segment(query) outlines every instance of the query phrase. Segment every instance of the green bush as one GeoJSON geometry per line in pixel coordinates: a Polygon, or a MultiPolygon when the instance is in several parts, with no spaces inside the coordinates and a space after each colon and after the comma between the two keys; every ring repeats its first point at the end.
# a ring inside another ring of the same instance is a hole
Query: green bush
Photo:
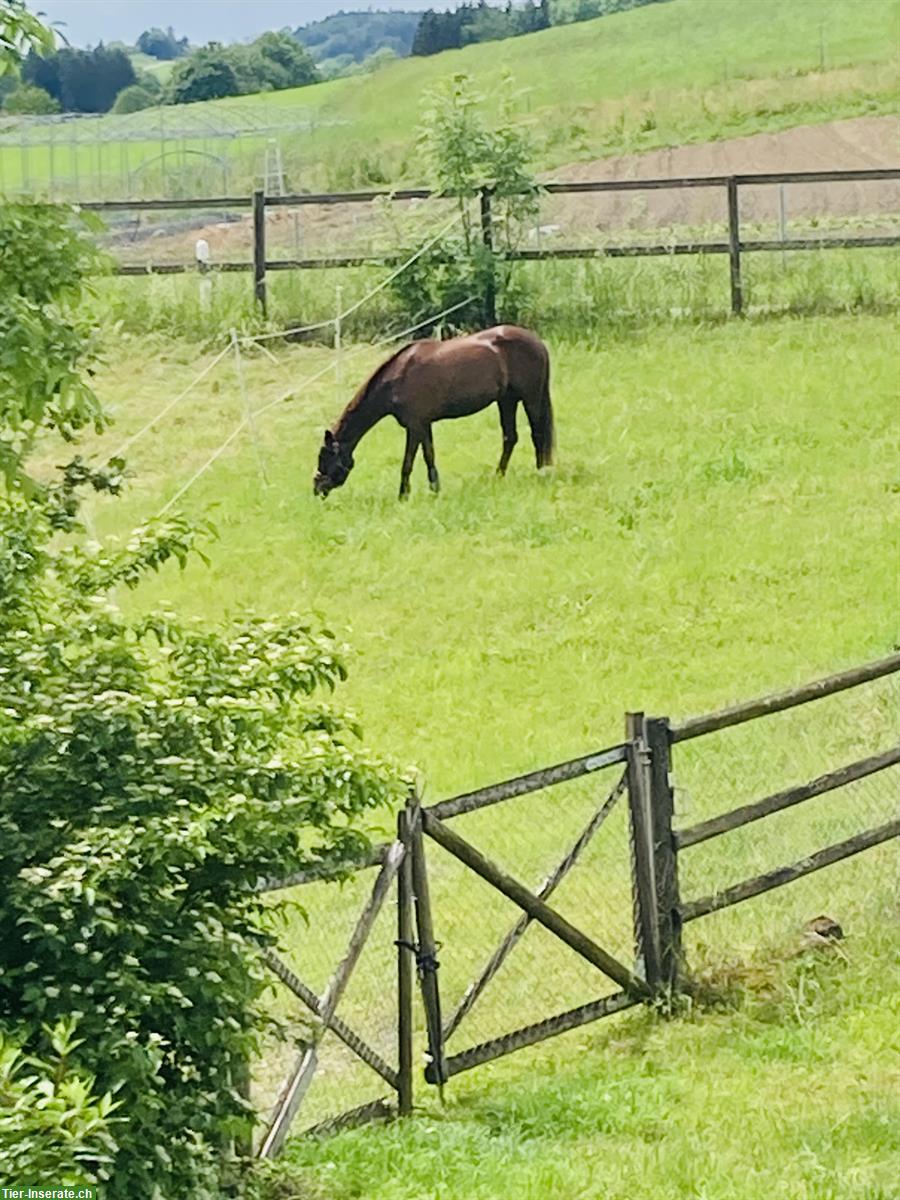
{"type": "Polygon", "coordinates": [[[57,113],[61,110],[59,102],[47,93],[43,88],[28,84],[21,84],[6,96],[3,102],[3,112],[18,115],[44,115],[57,113]]]}
{"type": "Polygon", "coordinates": [[[134,84],[123,89],[118,95],[112,110],[115,114],[125,114],[144,110],[156,103],[156,98],[143,84],[134,84]]]}
{"type": "Polygon", "coordinates": [[[112,1115],[116,1107],[109,1093],[98,1099],[93,1077],[73,1068],[69,1059],[82,1043],[74,1037],[75,1021],[61,1019],[54,1028],[43,1028],[44,1058],[24,1054],[20,1045],[0,1031],[0,1177],[5,1180],[51,1180],[64,1187],[105,1181],[116,1147],[113,1130],[119,1119],[112,1115]]]}
{"type": "Polygon", "coordinates": [[[96,334],[84,307],[91,276],[102,264],[90,234],[100,226],[95,217],[65,205],[0,203],[0,388],[0,483],[25,485],[24,464],[40,433],[50,428],[69,442],[84,426],[102,427],[103,419],[100,406],[85,376],[97,356],[96,334]]]}
{"type": "Polygon", "coordinates": [[[107,554],[54,538],[74,522],[80,485],[119,487],[120,478],[92,473],[77,461],[40,502],[9,498],[0,511],[0,774],[4,781],[0,803],[0,1023],[15,1032],[28,1054],[39,1051],[42,1027],[75,1015],[82,1040],[71,1060],[117,1098],[125,1115],[104,1195],[112,1200],[155,1194],[189,1199],[213,1193],[222,1172],[222,1146],[252,1123],[237,1085],[267,1023],[260,1002],[267,978],[255,948],[272,941],[273,908],[251,889],[259,878],[321,864],[337,869],[368,843],[356,826],[362,813],[404,794],[399,775],[359,747],[354,723],[319,697],[346,674],[330,636],[296,616],[276,623],[250,618],[225,631],[186,626],[164,615],[129,623],[109,601],[112,587],[137,584],[145,572],[192,553],[197,535],[180,520],[137,531],[126,549],[107,554]]]}

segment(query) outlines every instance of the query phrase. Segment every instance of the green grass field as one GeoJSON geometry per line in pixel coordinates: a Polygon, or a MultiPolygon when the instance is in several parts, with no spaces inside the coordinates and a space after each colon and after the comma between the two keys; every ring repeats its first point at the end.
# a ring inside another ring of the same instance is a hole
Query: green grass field
{"type": "MultiPolygon", "coordinates": [[[[602,155],[735,136],[834,118],[895,110],[898,91],[897,29],[900,16],[897,0],[795,0],[786,4],[779,0],[673,0],[665,3],[502,42],[477,45],[430,58],[404,60],[372,75],[333,81],[298,90],[191,106],[192,114],[215,127],[240,108],[297,104],[319,127],[281,140],[292,188],[351,188],[375,182],[423,181],[424,170],[413,148],[422,94],[453,72],[466,70],[489,95],[495,93],[502,69],[513,71],[520,91],[517,108],[533,124],[539,169],[602,155]]],[[[13,191],[24,184],[39,190],[50,171],[49,149],[34,146],[24,161],[17,147],[0,149],[0,187],[13,191]]],[[[265,139],[248,131],[230,171],[231,190],[248,190],[260,173],[265,139]]],[[[77,172],[85,186],[96,187],[96,147],[80,148],[77,172]]],[[[137,154],[158,155],[153,112],[146,116],[151,142],[128,146],[130,172],[137,154]]],[[[118,178],[123,151],[115,143],[104,146],[107,177],[118,178]]],[[[60,146],[57,173],[74,174],[60,146]]],[[[208,167],[203,165],[198,181],[213,186],[208,167]]],[[[200,131],[187,149],[207,148],[200,131]]],[[[179,187],[190,193],[189,181],[179,165],[179,187]]],[[[146,186],[161,182],[151,171],[146,186]]]]}
{"type": "MultiPolygon", "coordinates": [[[[273,1200],[615,1200],[896,1200],[900,1161],[897,1034],[899,976],[894,935],[876,929],[847,943],[841,954],[781,959],[772,955],[733,975],[725,992],[730,1001],[669,1022],[639,1012],[578,1032],[539,1058],[532,1051],[453,1081],[445,1108],[433,1100],[415,1120],[343,1134],[327,1141],[295,1141],[260,1194],[273,1200]]],[[[896,904],[883,918],[897,920],[896,904]]]]}
{"type": "MultiPolygon", "coordinates": [[[[244,359],[247,395],[257,409],[291,389],[295,398],[258,419],[255,440],[243,434],[187,494],[186,511],[211,515],[221,533],[209,566],[160,575],[136,601],[213,618],[244,609],[317,611],[352,646],[346,694],[373,745],[418,768],[426,801],[619,741],[627,708],[683,717],[886,653],[897,641],[898,562],[896,364],[891,317],[860,315],[677,326],[551,341],[560,462],[540,477],[521,444],[505,481],[493,477],[500,439],[493,412],[435,428],[444,493],[430,497],[420,468],[409,504],[395,501],[402,437],[395,425],[380,425],[360,448],[349,484],[323,504],[310,491],[320,433],[383,353],[360,345],[347,350],[340,387],[331,373],[309,386],[302,381],[332,361],[323,347],[286,347],[244,359]]],[[[643,1015],[619,1017],[453,1082],[445,1114],[419,1088],[426,1116],[389,1131],[370,1130],[290,1152],[298,1170],[312,1172],[322,1197],[648,1196],[709,1197],[763,1197],[779,1178],[787,1198],[887,1198],[897,1149],[882,1119],[893,1111],[890,1019],[896,1001],[884,972],[896,950],[897,852],[889,845],[690,928],[690,965],[717,981],[750,978],[748,1009],[659,1026],[643,1015]],[[848,929],[850,966],[772,965],[790,952],[802,923],[825,910],[848,929]],[[755,1113],[767,1131],[766,1152],[734,1142],[755,1113]],[[720,1088],[718,1141],[710,1112],[712,1089],[720,1088]]],[[[679,820],[688,823],[884,748],[898,737],[897,687],[881,684],[687,747],[674,762],[679,820]]],[[[224,440],[246,411],[233,365],[226,361],[128,454],[136,476],[125,499],[94,505],[94,529],[119,535],[159,509],[224,440]]],[[[690,853],[681,878],[686,899],[791,860],[894,814],[897,782],[885,774],[690,853]]],[[[462,819],[459,830],[529,883],[538,883],[615,780],[610,772],[462,819]]],[[[453,1041],[451,1051],[596,997],[599,982],[542,933],[531,932],[453,1041]]],[[[123,337],[98,382],[118,425],[92,448],[110,453],[210,361],[193,343],[123,337]]],[[[516,913],[431,850],[445,1004],[453,1005],[516,913]]],[[[622,805],[554,902],[611,950],[630,961],[627,827],[622,805]]],[[[285,933],[288,958],[313,987],[323,987],[372,877],[366,875],[342,890],[319,886],[297,895],[312,922],[294,921],[285,933]]],[[[386,910],[340,1011],[385,1054],[393,1053],[391,910],[386,910]]],[[[309,1121],[379,1093],[326,1041],[325,1074],[310,1094],[309,1121]]],[[[260,1104],[270,1102],[291,1052],[273,1045],[256,1076],[260,1104]]],[[[274,1008],[296,1026],[296,1009],[278,992],[274,1008]]],[[[373,836],[390,835],[392,817],[372,820],[373,836]]]]}

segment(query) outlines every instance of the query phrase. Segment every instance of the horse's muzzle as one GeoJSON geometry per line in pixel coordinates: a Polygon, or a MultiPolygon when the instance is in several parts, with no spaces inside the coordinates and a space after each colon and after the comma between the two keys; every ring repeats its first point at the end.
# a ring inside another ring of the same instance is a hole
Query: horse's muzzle
{"type": "Polygon", "coordinates": [[[333,486],[329,478],[325,476],[317,474],[314,478],[314,494],[324,499],[328,494],[333,486]]]}

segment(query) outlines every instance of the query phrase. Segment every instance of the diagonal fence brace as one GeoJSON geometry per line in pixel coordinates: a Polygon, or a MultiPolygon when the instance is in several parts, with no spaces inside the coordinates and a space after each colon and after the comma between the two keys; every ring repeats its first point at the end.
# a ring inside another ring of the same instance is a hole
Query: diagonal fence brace
{"type": "Polygon", "coordinates": [[[265,963],[295,996],[300,999],[325,1028],[331,1031],[359,1058],[396,1091],[398,1084],[397,1074],[366,1041],[334,1013],[328,1021],[323,1020],[323,1007],[321,998],[298,977],[269,947],[262,952],[265,963]]]}
{"type": "Polygon", "coordinates": [[[518,881],[504,872],[472,845],[425,810],[421,810],[421,817],[425,833],[568,946],[632,995],[649,996],[651,991],[645,982],[518,881]]]}
{"type": "Polygon", "coordinates": [[[389,847],[369,898],[350,937],[345,955],[332,976],[321,999],[319,1016],[322,1026],[315,1039],[304,1047],[284,1085],[272,1119],[258,1151],[258,1156],[262,1158],[275,1157],[280,1151],[294,1117],[313,1078],[318,1062],[318,1039],[331,1021],[394,879],[407,852],[402,842],[396,841],[389,847]]]}
{"type": "MultiPolygon", "coordinates": [[[[524,913],[506,935],[485,965],[480,975],[466,990],[458,1006],[446,1023],[443,1033],[444,1041],[448,1040],[471,1010],[485,989],[495,976],[534,919],[531,915],[524,913]]],[[[538,899],[546,901],[563,881],[599,830],[625,790],[627,776],[624,772],[602,804],[593,814],[564,857],[550,875],[544,880],[536,894],[538,899]]]]}

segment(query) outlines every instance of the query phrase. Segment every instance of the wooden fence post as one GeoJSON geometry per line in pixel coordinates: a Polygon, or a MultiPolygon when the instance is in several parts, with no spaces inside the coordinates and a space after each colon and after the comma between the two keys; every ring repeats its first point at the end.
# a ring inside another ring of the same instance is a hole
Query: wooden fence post
{"type": "Polygon", "coordinates": [[[254,284],[255,299],[260,304],[263,316],[267,317],[266,260],[265,210],[265,192],[261,189],[256,189],[253,194],[253,233],[254,237],[253,252],[254,284]]]}
{"type": "Polygon", "coordinates": [[[677,987],[682,964],[681,927],[679,912],[680,898],[678,882],[677,850],[673,833],[673,795],[669,776],[671,764],[671,736],[668,718],[647,718],[644,723],[644,737],[650,753],[650,806],[653,858],[660,954],[661,984],[671,990],[677,987]]]}
{"type": "Polygon", "coordinates": [[[415,952],[413,919],[412,851],[408,813],[402,809],[398,815],[398,840],[403,843],[406,852],[398,874],[397,901],[398,905],[397,920],[398,1023],[398,1077],[397,1098],[399,1115],[411,1114],[413,1106],[413,956],[415,952]]]}
{"type": "Polygon", "coordinates": [[[632,879],[637,956],[643,960],[645,979],[651,991],[656,991],[662,984],[656,886],[653,858],[653,842],[651,804],[650,752],[644,737],[644,715],[638,712],[626,714],[627,776],[632,854],[632,879]]]}
{"type": "Polygon", "coordinates": [[[484,316],[486,328],[497,325],[495,264],[491,190],[487,187],[483,187],[480,192],[480,209],[482,236],[482,240],[488,254],[489,270],[486,281],[484,303],[484,316]]]}
{"type": "Polygon", "coordinates": [[[443,1028],[437,971],[439,964],[437,960],[431,909],[421,813],[417,798],[413,796],[407,809],[412,848],[412,877],[417,933],[417,966],[425,1011],[429,1054],[431,1062],[426,1078],[442,1087],[448,1077],[443,1044],[443,1028]]]}
{"type": "Polygon", "coordinates": [[[738,316],[742,314],[743,304],[741,273],[741,257],[739,217],[739,200],[737,180],[733,176],[728,179],[727,192],[729,247],[731,306],[732,314],[738,316]]]}

